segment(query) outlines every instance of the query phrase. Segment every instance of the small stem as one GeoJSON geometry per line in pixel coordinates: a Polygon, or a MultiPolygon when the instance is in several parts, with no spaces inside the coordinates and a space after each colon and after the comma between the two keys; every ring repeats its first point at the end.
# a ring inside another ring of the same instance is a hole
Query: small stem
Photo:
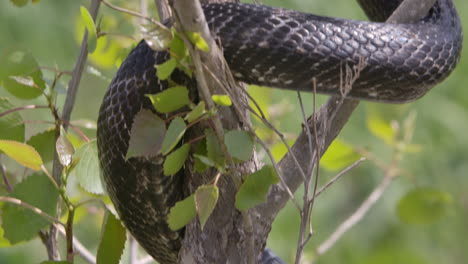
{"type": "Polygon", "coordinates": [[[46,105],[25,105],[27,106],[23,106],[10,109],[4,112],[0,113],[0,118],[8,114],[18,111],[33,109],[48,108],[50,107],[46,105]]]}
{"type": "MultiPolygon", "coordinates": [[[[6,171],[2,163],[0,161],[0,171],[2,175],[3,181],[5,185],[5,187],[7,191],[7,192],[11,192],[13,189],[11,185],[7,176],[6,171]]],[[[1,154],[0,156],[1,158],[1,154]]]]}
{"type": "Polygon", "coordinates": [[[66,235],[67,255],[67,261],[73,263],[74,255],[73,236],[73,225],[75,209],[73,206],[69,206],[68,219],[67,218],[66,231],[66,235]]]}
{"type": "Polygon", "coordinates": [[[50,215],[46,213],[40,209],[21,200],[11,197],[0,196],[0,202],[5,202],[21,206],[22,207],[30,210],[48,220],[49,222],[61,225],[61,226],[65,226],[65,224],[61,222],[57,219],[50,215]]]}

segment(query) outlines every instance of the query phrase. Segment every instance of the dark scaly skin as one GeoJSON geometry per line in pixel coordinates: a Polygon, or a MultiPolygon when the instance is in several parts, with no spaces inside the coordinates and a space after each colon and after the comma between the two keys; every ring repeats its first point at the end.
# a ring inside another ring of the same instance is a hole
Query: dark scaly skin
{"type": "MultiPolygon", "coordinates": [[[[311,78],[316,76],[318,83],[317,91],[324,93],[338,94],[340,71],[346,65],[356,65],[361,56],[365,59],[367,64],[348,96],[362,99],[389,102],[404,102],[416,99],[423,95],[433,86],[448,76],[458,62],[462,40],[460,22],[451,0],[439,0],[425,19],[416,24],[394,25],[322,17],[271,7],[226,3],[203,6],[210,29],[222,44],[226,60],[237,79],[247,83],[307,91],[311,91],[311,78]]],[[[154,110],[144,94],[158,92],[167,88],[167,82],[157,79],[154,66],[168,60],[167,52],[154,52],[142,41],[129,55],[118,71],[105,96],[100,110],[98,124],[98,151],[107,190],[123,222],[148,253],[161,263],[176,263],[184,231],[171,231],[166,224],[168,211],[177,201],[183,198],[183,181],[185,176],[182,171],[170,178],[163,175],[161,162],[154,159],[133,158],[125,161],[130,131],[134,117],[141,109],[154,110]]],[[[370,18],[377,21],[384,21],[398,5],[398,0],[359,0],[370,18]]],[[[194,82],[178,71],[170,77],[179,83],[188,85],[194,92],[194,82]]]]}

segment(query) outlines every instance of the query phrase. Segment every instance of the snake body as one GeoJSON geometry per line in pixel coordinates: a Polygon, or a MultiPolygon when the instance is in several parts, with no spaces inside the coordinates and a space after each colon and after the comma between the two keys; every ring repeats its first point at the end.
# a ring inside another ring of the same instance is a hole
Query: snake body
{"type": "MultiPolygon", "coordinates": [[[[365,63],[347,96],[361,99],[388,102],[407,102],[421,97],[432,87],[448,76],[458,62],[462,40],[461,27],[458,15],[451,0],[438,0],[424,19],[412,24],[389,24],[381,22],[370,22],[324,17],[278,8],[256,5],[233,3],[207,4],[203,8],[210,30],[222,46],[226,60],[237,80],[252,84],[306,91],[312,91],[312,76],[316,81],[316,90],[321,93],[342,94],[340,76],[346,67],[357,65],[360,61],[365,63]]],[[[169,57],[167,52],[152,51],[143,40],[128,56],[122,64],[105,95],[99,114],[97,135],[99,156],[107,191],[125,225],[146,251],[161,263],[176,263],[184,231],[171,231],[166,223],[169,210],[178,200],[183,198],[183,181],[185,176],[182,171],[171,177],[163,176],[162,164],[154,159],[136,158],[125,159],[134,116],[143,108],[156,112],[144,94],[160,92],[168,87],[168,82],[157,79],[154,65],[166,61],[169,57]]],[[[359,0],[361,6],[373,21],[384,21],[402,0],[359,0]]],[[[177,70],[170,76],[173,81],[194,88],[196,82],[177,70]]]]}

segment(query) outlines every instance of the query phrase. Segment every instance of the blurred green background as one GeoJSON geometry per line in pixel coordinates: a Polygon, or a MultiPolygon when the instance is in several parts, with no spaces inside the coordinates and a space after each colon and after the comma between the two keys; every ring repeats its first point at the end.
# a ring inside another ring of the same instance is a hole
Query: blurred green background
{"type": "MultiPolygon", "coordinates": [[[[468,68],[465,48],[460,63],[453,74],[424,97],[414,103],[403,105],[386,105],[362,102],[338,138],[353,147],[365,148],[384,161],[388,161],[392,151],[388,145],[368,130],[369,113],[376,112],[381,113],[385,120],[402,120],[411,113],[416,113],[415,130],[413,142],[422,148],[419,152],[405,154],[401,167],[408,173],[394,181],[383,197],[362,221],[347,233],[329,252],[317,259],[317,263],[395,263],[418,264],[446,263],[455,264],[468,263],[468,142],[466,134],[468,130],[468,90],[463,86],[468,68]],[[450,193],[453,199],[447,214],[437,221],[426,225],[415,225],[403,223],[397,216],[396,207],[400,199],[408,192],[418,187],[431,187],[450,193]]],[[[19,8],[6,1],[0,1],[0,51],[12,46],[21,46],[30,50],[41,66],[54,67],[64,70],[71,70],[79,52],[79,40],[82,30],[80,26],[80,5],[89,6],[89,1],[78,0],[44,1],[19,8]]],[[[117,33],[99,40],[98,49],[91,57],[81,83],[72,119],[96,120],[99,105],[106,89],[119,64],[139,37],[137,25],[138,20],[101,6],[100,13],[103,31],[117,33]],[[119,34],[134,36],[134,41],[119,34]]],[[[313,257],[315,248],[328,237],[335,228],[354,211],[380,181],[384,173],[371,162],[367,161],[344,177],[317,200],[313,213],[313,225],[315,233],[305,251],[305,263],[313,257]]],[[[296,93],[269,89],[254,89],[251,91],[260,93],[269,111],[271,121],[292,140],[300,131],[302,119],[296,93]]],[[[299,226],[299,213],[289,204],[276,219],[267,244],[289,264],[294,258],[299,226]]],[[[276,1],[264,1],[265,5],[280,6],[322,15],[359,19],[366,19],[356,2],[347,0],[310,1],[304,0],[276,1]]],[[[37,263],[46,259],[45,249],[37,239],[16,246],[0,248],[0,263],[37,263]]],[[[91,207],[81,210],[82,217],[76,222],[76,236],[94,251],[97,245],[102,215],[99,209],[91,207]]],[[[466,31],[468,28],[468,1],[454,0],[466,31]]],[[[39,110],[21,112],[25,120],[50,119],[45,112],[39,110]]],[[[115,0],[111,3],[138,10],[138,1],[115,0]]],[[[47,128],[47,125],[28,124],[28,137],[47,128]]],[[[322,184],[338,172],[324,169],[320,173],[322,184]]],[[[307,112],[312,113],[312,95],[303,95],[307,112]]],[[[27,103],[44,103],[39,98],[27,103]]],[[[0,90],[0,96],[9,96],[4,90],[0,90]]],[[[18,100],[12,100],[17,105],[26,104],[18,100]]],[[[86,131],[91,137],[95,132],[91,129],[86,131]]],[[[62,86],[66,87],[67,78],[63,78],[62,86]]],[[[63,101],[64,95],[59,95],[59,104],[63,101]]],[[[319,103],[327,98],[319,95],[319,103]]],[[[155,12],[150,2],[150,11],[155,12]]],[[[301,198],[301,190],[296,197],[301,198]]]]}

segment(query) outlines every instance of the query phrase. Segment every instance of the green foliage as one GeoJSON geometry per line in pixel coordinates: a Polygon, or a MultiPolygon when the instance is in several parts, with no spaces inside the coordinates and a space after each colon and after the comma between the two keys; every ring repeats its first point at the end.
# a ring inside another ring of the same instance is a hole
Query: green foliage
{"type": "Polygon", "coordinates": [[[449,208],[453,203],[453,198],[449,193],[430,187],[426,187],[424,188],[418,188],[411,191],[404,196],[399,202],[397,206],[397,213],[401,221],[410,224],[429,224],[434,222],[445,216],[449,208]]]}
{"type": "Polygon", "coordinates": [[[106,210],[106,215],[104,221],[102,230],[103,231],[98,250],[96,258],[96,264],[119,264],[123,251],[125,245],[126,237],[126,231],[118,219],[110,212],[106,210]]]}
{"type": "Polygon", "coordinates": [[[97,33],[96,26],[92,17],[88,10],[84,7],[82,6],[80,7],[81,17],[86,28],[88,33],[88,40],[87,38],[88,50],[91,54],[92,53],[94,52],[96,48],[97,38],[97,33]]]}
{"type": "Polygon", "coordinates": [[[55,148],[54,149],[55,141],[55,130],[56,129],[53,128],[49,129],[32,136],[26,143],[34,148],[35,148],[40,155],[44,163],[50,162],[53,160],[54,156],[54,152],[55,148]]]}
{"type": "Polygon", "coordinates": [[[25,50],[16,48],[5,49],[7,50],[0,54],[0,60],[2,63],[0,66],[0,86],[2,86],[9,92],[16,97],[22,99],[32,99],[40,96],[45,88],[45,83],[43,79],[42,71],[40,69],[36,60],[31,53],[25,50]]]}
{"type": "MultiPolygon", "coordinates": [[[[0,117],[0,139],[5,139],[17,141],[22,142],[24,141],[25,129],[21,115],[17,112],[14,112],[0,117]]],[[[4,97],[0,97],[0,114],[14,108],[14,105],[10,103],[9,99],[4,97]]]]}
{"type": "Polygon", "coordinates": [[[193,122],[200,118],[206,113],[205,107],[205,103],[206,102],[202,101],[198,103],[196,107],[192,109],[192,111],[187,114],[185,118],[185,120],[189,123],[193,122]]]}
{"type": "Polygon", "coordinates": [[[220,169],[224,168],[225,162],[224,152],[223,151],[219,142],[219,140],[215,133],[212,129],[205,129],[204,133],[206,137],[206,149],[207,157],[209,160],[208,164],[205,160],[204,162],[202,157],[197,157],[202,160],[204,163],[210,166],[215,166],[220,169]],[[210,163],[214,165],[209,165],[210,163]]]}
{"type": "Polygon", "coordinates": [[[164,80],[168,79],[177,66],[177,62],[174,58],[170,58],[170,59],[163,63],[155,66],[157,70],[157,75],[160,80],[164,80]]]}
{"type": "Polygon", "coordinates": [[[183,136],[186,130],[186,125],[182,118],[178,117],[175,117],[171,122],[169,126],[165,137],[162,144],[161,151],[162,154],[165,155],[168,153],[176,146],[183,136]]]}
{"type": "Polygon", "coordinates": [[[231,106],[232,104],[232,102],[228,95],[212,95],[212,98],[214,102],[218,105],[223,106],[231,106]]]}
{"type": "Polygon", "coordinates": [[[88,192],[95,194],[104,194],[103,186],[101,182],[100,172],[99,161],[97,154],[97,142],[98,141],[94,140],[83,145],[77,150],[72,159],[79,161],[75,168],[73,172],[76,176],[81,187],[82,187],[88,192]]]}
{"type": "Polygon", "coordinates": [[[338,139],[334,140],[320,160],[320,166],[325,169],[332,171],[337,171],[343,169],[358,160],[360,156],[351,146],[345,143],[338,139]]]}
{"type": "Polygon", "coordinates": [[[195,204],[198,216],[200,221],[201,229],[203,229],[206,222],[209,217],[212,213],[216,205],[219,195],[219,191],[217,186],[209,185],[203,185],[198,187],[195,193],[195,204]]]}
{"type": "Polygon", "coordinates": [[[178,202],[172,207],[168,216],[168,221],[169,227],[173,230],[178,230],[182,228],[192,221],[196,217],[197,213],[195,204],[194,195],[191,195],[183,200],[178,202]]]}
{"type": "Polygon", "coordinates": [[[8,156],[16,161],[22,165],[29,168],[33,170],[40,170],[43,163],[41,157],[34,148],[26,144],[15,141],[7,140],[0,140],[0,151],[2,151],[8,156]]]}
{"type": "Polygon", "coordinates": [[[200,33],[196,32],[185,32],[186,35],[192,43],[193,44],[199,49],[202,51],[207,52],[209,51],[209,47],[205,40],[201,35],[200,33]]]}
{"type": "MultiPolygon", "coordinates": [[[[38,231],[46,227],[50,224],[48,220],[29,209],[13,204],[5,203],[2,210],[2,225],[5,232],[4,237],[6,238],[13,244],[23,241],[27,241],[37,236],[38,231]]],[[[58,197],[58,191],[49,179],[44,174],[40,173],[41,174],[34,174],[28,177],[20,183],[16,185],[13,191],[9,196],[16,198],[33,206],[41,210],[50,216],[54,216],[56,211],[56,205],[58,197]]]]}
{"type": "Polygon", "coordinates": [[[224,142],[230,155],[235,158],[242,161],[247,161],[252,157],[254,144],[252,137],[248,132],[244,131],[237,130],[228,131],[225,135],[224,142]]]}
{"type": "Polygon", "coordinates": [[[261,169],[246,177],[245,182],[241,186],[236,196],[235,205],[238,210],[245,211],[265,201],[269,189],[272,184],[276,184],[279,180],[277,175],[273,167],[268,164],[261,169]]]}
{"type": "Polygon", "coordinates": [[[166,125],[164,121],[155,114],[149,110],[142,109],[135,117],[133,122],[131,131],[130,136],[129,146],[127,151],[126,158],[128,159],[132,157],[144,156],[148,157],[155,156],[160,153],[161,148],[166,134],[166,125]]]}
{"type": "Polygon", "coordinates": [[[150,94],[146,95],[151,101],[154,107],[158,112],[163,113],[168,113],[173,112],[189,104],[190,102],[188,95],[188,89],[183,86],[176,86],[167,89],[159,93],[155,94],[150,94]]]}
{"type": "Polygon", "coordinates": [[[183,166],[188,156],[190,149],[190,145],[188,144],[184,144],[179,148],[174,151],[166,157],[163,167],[164,175],[169,176],[171,176],[177,173],[183,166]]]}

